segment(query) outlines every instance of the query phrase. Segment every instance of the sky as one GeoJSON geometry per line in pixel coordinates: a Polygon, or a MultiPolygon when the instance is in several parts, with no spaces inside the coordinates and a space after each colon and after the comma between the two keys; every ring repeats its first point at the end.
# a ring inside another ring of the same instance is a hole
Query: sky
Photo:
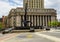
{"type": "MultiPolygon", "coordinates": [[[[10,10],[13,8],[19,7],[23,7],[23,0],[0,0],[0,17],[5,16],[7,16],[8,15],[10,10]]],[[[44,0],[44,4],[45,8],[52,8],[56,10],[57,12],[57,19],[60,19],[60,0],[44,0]]]]}

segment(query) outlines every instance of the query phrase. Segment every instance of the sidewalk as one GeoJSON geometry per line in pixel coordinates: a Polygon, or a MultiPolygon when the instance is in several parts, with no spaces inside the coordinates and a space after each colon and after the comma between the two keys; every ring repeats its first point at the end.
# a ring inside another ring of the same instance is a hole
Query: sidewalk
{"type": "MultiPolygon", "coordinates": [[[[13,33],[17,33],[24,32],[29,32],[31,30],[13,30],[13,33]]],[[[35,32],[40,32],[45,30],[43,30],[39,29],[35,29],[34,28],[35,32]]]]}
{"type": "Polygon", "coordinates": [[[54,31],[59,32],[60,32],[60,29],[56,29],[53,28],[49,31],[52,32],[56,32],[54,31]]]}
{"type": "Polygon", "coordinates": [[[5,41],[14,37],[20,34],[16,33],[12,33],[14,34],[8,34],[7,36],[5,35],[4,37],[0,37],[0,42],[5,42],[5,41]]]}
{"type": "Polygon", "coordinates": [[[55,42],[60,42],[60,38],[54,37],[55,36],[51,36],[44,34],[42,34],[38,32],[34,33],[37,35],[45,38],[51,40],[55,42]]]}

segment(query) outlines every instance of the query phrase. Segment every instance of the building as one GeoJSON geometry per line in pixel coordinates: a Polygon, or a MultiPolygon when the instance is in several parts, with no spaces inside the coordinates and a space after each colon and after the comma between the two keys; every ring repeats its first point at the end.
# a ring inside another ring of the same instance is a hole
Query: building
{"type": "Polygon", "coordinates": [[[2,22],[2,18],[0,18],[0,22],[2,22]]]}
{"type": "Polygon", "coordinates": [[[7,28],[8,27],[7,22],[7,16],[2,16],[2,24],[3,28],[7,28]]]}
{"type": "Polygon", "coordinates": [[[58,19],[58,22],[60,22],[60,19],[58,19]]]}
{"type": "Polygon", "coordinates": [[[2,18],[0,18],[0,30],[2,27],[2,18]]]}
{"type": "Polygon", "coordinates": [[[43,8],[44,8],[44,0],[24,0],[23,3],[24,9],[25,7],[25,3],[27,3],[27,7],[30,8],[40,8],[38,9],[43,8]]]}
{"type": "Polygon", "coordinates": [[[32,24],[28,23],[28,26],[48,26],[48,22],[55,21],[56,19],[56,14],[57,16],[56,11],[55,9],[50,9],[44,8],[44,0],[23,0],[23,8],[18,7],[15,9],[11,9],[8,16],[8,26],[11,27],[19,27],[24,26],[24,22],[23,24],[24,18],[25,10],[25,6],[26,2],[28,7],[27,8],[27,20],[32,22],[32,24]]]}

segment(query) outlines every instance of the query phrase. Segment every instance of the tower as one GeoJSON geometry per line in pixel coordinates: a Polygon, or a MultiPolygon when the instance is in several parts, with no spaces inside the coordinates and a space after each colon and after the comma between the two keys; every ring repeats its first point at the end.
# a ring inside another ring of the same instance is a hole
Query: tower
{"type": "Polygon", "coordinates": [[[44,0],[23,0],[23,7],[25,7],[25,3],[29,4],[28,5],[27,4],[28,8],[44,8],[44,0]]]}

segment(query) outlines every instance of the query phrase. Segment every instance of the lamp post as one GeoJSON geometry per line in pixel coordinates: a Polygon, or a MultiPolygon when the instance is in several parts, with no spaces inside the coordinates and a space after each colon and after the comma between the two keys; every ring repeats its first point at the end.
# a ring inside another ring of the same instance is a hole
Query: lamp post
{"type": "MultiPolygon", "coordinates": [[[[26,1],[25,6],[25,10],[24,21],[24,27],[27,28],[28,27],[28,23],[30,22],[31,24],[31,22],[32,21],[27,21],[27,5],[28,3],[26,1]]],[[[34,28],[29,27],[31,32],[34,32],[34,28]]]]}
{"type": "Polygon", "coordinates": [[[27,3],[25,3],[25,10],[24,21],[24,25],[26,28],[27,24],[27,3]]]}

